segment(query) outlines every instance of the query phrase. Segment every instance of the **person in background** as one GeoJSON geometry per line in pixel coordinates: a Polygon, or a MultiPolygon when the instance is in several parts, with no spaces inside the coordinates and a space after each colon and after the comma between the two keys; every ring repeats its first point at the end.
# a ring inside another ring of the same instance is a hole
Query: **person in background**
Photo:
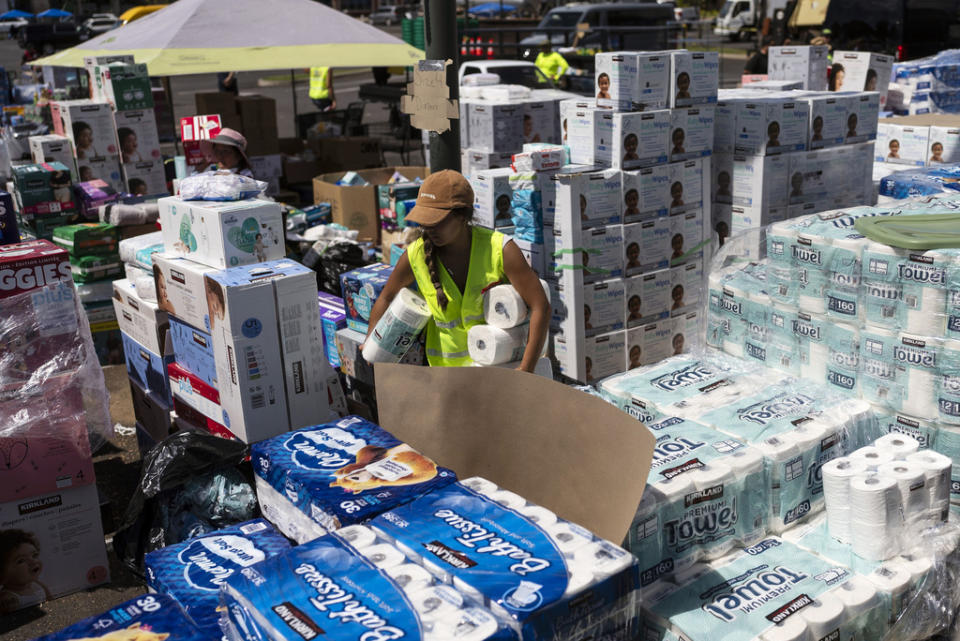
{"type": "Polygon", "coordinates": [[[238,95],[237,72],[231,72],[225,73],[217,73],[218,89],[219,91],[233,94],[234,96],[238,95]]]}
{"type": "Polygon", "coordinates": [[[759,50],[752,55],[748,60],[743,71],[744,75],[764,75],[768,73],[768,49],[773,43],[771,36],[763,36],[759,50]]]}
{"type": "Polygon", "coordinates": [[[254,177],[250,163],[245,154],[247,142],[244,136],[235,130],[228,128],[223,128],[214,138],[201,142],[201,148],[207,159],[215,161],[215,164],[210,166],[207,171],[225,170],[252,178],[254,177]]]}
{"type": "Polygon", "coordinates": [[[541,50],[536,59],[535,64],[542,73],[555,83],[559,82],[560,78],[564,75],[569,67],[569,65],[562,55],[557,52],[553,52],[549,40],[541,45],[541,50]]]}
{"type": "Polygon", "coordinates": [[[426,351],[430,366],[469,366],[473,364],[468,348],[468,329],[484,322],[483,293],[495,284],[509,282],[517,291],[530,309],[528,339],[519,369],[532,373],[540,357],[547,334],[551,309],[538,277],[525,260],[518,246],[508,237],[498,232],[471,225],[473,213],[474,193],[469,181],[456,170],[444,170],[430,175],[421,185],[415,206],[405,219],[417,223],[423,230],[423,235],[407,247],[371,310],[367,340],[392,301],[404,287],[416,284],[432,314],[426,330],[426,351]]]}
{"type": "Polygon", "coordinates": [[[332,73],[330,67],[311,67],[309,70],[309,97],[317,108],[322,112],[332,111],[336,109],[336,102],[334,90],[332,82],[332,73]]]}

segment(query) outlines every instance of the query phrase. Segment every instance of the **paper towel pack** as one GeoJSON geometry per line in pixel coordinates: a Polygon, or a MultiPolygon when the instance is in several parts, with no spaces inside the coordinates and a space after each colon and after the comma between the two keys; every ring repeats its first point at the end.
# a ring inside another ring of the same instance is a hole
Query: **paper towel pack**
{"type": "Polygon", "coordinates": [[[466,593],[484,598],[498,617],[507,622],[523,639],[562,638],[586,623],[576,612],[589,613],[589,620],[600,621],[600,630],[618,626],[628,632],[637,615],[638,567],[634,556],[616,545],[598,538],[585,529],[556,517],[553,513],[476,476],[444,488],[384,514],[371,522],[371,528],[403,550],[417,550],[417,560],[436,577],[466,593]],[[509,544],[515,553],[503,555],[493,545],[509,544]],[[573,611],[570,602],[578,604],[573,611]]]}
{"type": "Polygon", "coordinates": [[[290,543],[263,519],[257,519],[199,536],[149,553],[143,558],[148,586],[154,591],[169,595],[184,609],[203,632],[212,636],[220,636],[218,605],[220,588],[228,578],[262,561],[290,549],[290,543]]]}
{"type": "Polygon", "coordinates": [[[395,438],[378,426],[357,416],[350,416],[339,421],[306,428],[254,444],[251,450],[251,461],[256,474],[321,526],[329,530],[364,521],[384,511],[455,481],[456,477],[452,471],[438,466],[432,461],[395,438]]]}

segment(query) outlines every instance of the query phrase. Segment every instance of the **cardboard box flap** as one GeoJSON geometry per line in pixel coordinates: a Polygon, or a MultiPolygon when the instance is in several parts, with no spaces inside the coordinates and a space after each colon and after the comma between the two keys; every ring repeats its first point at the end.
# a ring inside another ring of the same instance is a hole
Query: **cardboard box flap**
{"type": "Polygon", "coordinates": [[[380,425],[390,432],[463,478],[479,475],[552,510],[561,517],[583,525],[603,537],[618,543],[624,539],[642,496],[652,461],[655,439],[643,424],[602,400],[545,378],[504,368],[428,368],[379,363],[375,366],[380,425]]]}

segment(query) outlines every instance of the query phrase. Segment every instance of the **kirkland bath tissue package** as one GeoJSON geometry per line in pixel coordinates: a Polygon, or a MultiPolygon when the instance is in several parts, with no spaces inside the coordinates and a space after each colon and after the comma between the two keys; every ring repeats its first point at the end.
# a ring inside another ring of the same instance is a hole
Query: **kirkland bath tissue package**
{"type": "Polygon", "coordinates": [[[228,578],[251,566],[290,549],[289,542],[263,519],[255,519],[148,553],[144,559],[148,585],[153,591],[169,595],[181,605],[202,631],[212,636],[220,636],[218,620],[219,590],[228,578]]]}
{"type": "Polygon", "coordinates": [[[594,638],[633,639],[636,633],[635,618],[639,612],[639,567],[632,554],[576,525],[558,518],[554,513],[484,479],[474,477],[436,491],[409,504],[384,513],[371,522],[371,527],[401,549],[416,555],[415,560],[436,577],[476,600],[484,599],[497,617],[507,623],[523,640],[584,638],[594,634],[594,638]]]}
{"type": "Polygon", "coordinates": [[[508,641],[516,638],[515,633],[483,606],[483,602],[438,581],[422,567],[411,562],[400,549],[377,537],[373,531],[363,526],[355,525],[294,548],[227,578],[221,597],[225,610],[221,620],[228,639],[235,641],[300,641],[312,639],[339,641],[402,639],[441,639],[453,641],[508,641]]]}
{"type": "Polygon", "coordinates": [[[646,602],[644,640],[730,641],[737,639],[760,639],[772,641],[796,641],[810,639],[880,639],[883,631],[882,604],[877,589],[847,568],[818,557],[786,541],[770,537],[739,553],[696,569],[673,590],[665,589],[646,602]]]}
{"type": "MultiPolygon", "coordinates": [[[[306,428],[253,444],[251,451],[251,461],[257,478],[276,491],[268,496],[259,495],[265,514],[275,509],[282,514],[294,509],[306,514],[321,527],[330,530],[365,521],[380,513],[456,481],[454,472],[438,465],[378,426],[357,416],[350,416],[335,422],[306,428]],[[280,498],[287,503],[276,504],[280,498]]],[[[285,520],[275,524],[286,534],[285,520]]]]}
{"type": "Polygon", "coordinates": [[[627,537],[629,548],[640,561],[641,582],[644,586],[688,567],[698,560],[719,558],[735,547],[753,545],[766,535],[768,493],[763,453],[739,441],[691,421],[671,417],[647,425],[657,439],[645,493],[627,537]]]}
{"type": "Polygon", "coordinates": [[[211,637],[199,631],[174,599],[164,594],[144,594],[116,606],[107,611],[82,620],[55,633],[40,637],[35,641],[70,641],[104,639],[154,641],[202,641],[211,637]]]}

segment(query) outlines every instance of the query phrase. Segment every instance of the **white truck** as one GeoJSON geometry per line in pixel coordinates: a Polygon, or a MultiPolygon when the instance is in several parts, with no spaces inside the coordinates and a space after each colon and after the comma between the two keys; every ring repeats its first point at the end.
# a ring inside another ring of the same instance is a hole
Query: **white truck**
{"type": "Polygon", "coordinates": [[[719,12],[714,30],[714,34],[721,37],[726,36],[733,41],[744,40],[754,33],[762,20],[761,9],[766,5],[765,17],[773,18],[776,11],[786,8],[787,0],[738,0],[727,0],[719,12]]]}

